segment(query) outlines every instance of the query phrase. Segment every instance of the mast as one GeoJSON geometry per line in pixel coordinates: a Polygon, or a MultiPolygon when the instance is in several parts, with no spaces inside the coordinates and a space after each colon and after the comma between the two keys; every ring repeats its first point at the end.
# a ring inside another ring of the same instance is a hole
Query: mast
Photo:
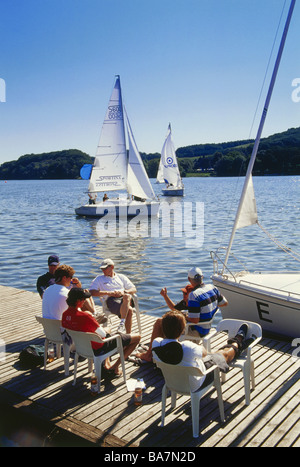
{"type": "Polygon", "coordinates": [[[288,32],[291,20],[296,2],[296,0],[291,0],[291,3],[286,22],[280,45],[271,80],[266,100],[261,119],[257,135],[249,163],[242,193],[234,224],[231,235],[224,263],[223,273],[227,264],[238,223],[245,199],[250,181],[254,164],[256,158],[259,145],[268,110],[279,68],[288,32]]]}

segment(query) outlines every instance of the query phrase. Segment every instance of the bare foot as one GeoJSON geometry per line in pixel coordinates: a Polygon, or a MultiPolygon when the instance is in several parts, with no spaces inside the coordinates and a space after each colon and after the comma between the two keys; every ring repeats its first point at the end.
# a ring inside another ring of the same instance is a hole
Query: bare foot
{"type": "Polygon", "coordinates": [[[135,355],[136,357],[141,359],[142,360],[149,362],[152,362],[152,354],[148,355],[150,354],[146,352],[145,353],[141,353],[137,352],[135,355]]]}

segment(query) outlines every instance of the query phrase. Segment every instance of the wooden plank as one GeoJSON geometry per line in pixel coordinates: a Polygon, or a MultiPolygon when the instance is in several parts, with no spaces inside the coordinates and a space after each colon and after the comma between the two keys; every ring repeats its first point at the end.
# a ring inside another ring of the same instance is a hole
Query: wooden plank
{"type": "MultiPolygon", "coordinates": [[[[7,343],[7,355],[5,361],[0,363],[0,381],[2,394],[6,394],[6,403],[16,411],[40,417],[65,433],[70,433],[97,446],[156,446],[160,447],[253,446],[299,446],[299,362],[291,358],[293,349],[289,343],[266,338],[252,350],[255,363],[256,388],[251,394],[251,403],[249,407],[245,407],[243,376],[239,369],[231,369],[222,387],[226,418],[225,424],[220,424],[218,406],[215,392],[211,392],[201,400],[200,419],[200,438],[192,438],[191,418],[189,397],[178,397],[176,410],[171,411],[168,398],[165,428],[160,427],[161,407],[161,391],[164,381],[160,371],[150,364],[138,367],[126,361],[126,378],[143,377],[147,387],[144,393],[142,406],[136,407],[133,401],[133,393],[128,393],[121,377],[103,385],[102,393],[93,399],[89,391],[90,376],[87,371],[87,362],[79,363],[77,385],[73,387],[73,362],[70,366],[70,376],[65,378],[62,358],[48,365],[45,372],[41,367],[30,370],[21,369],[18,363],[19,351],[29,343],[43,343],[42,327],[35,321],[35,315],[41,313],[41,300],[38,294],[8,287],[0,286],[1,299],[6,303],[5,314],[0,315],[1,337],[7,343]]],[[[143,330],[142,343],[148,344],[156,317],[144,313],[141,317],[143,330]]],[[[226,336],[216,336],[213,341],[214,352],[226,341],[226,336]]],[[[116,330],[118,319],[112,319],[112,331],[116,330]]],[[[133,331],[137,332],[136,320],[133,316],[133,331]]]]}

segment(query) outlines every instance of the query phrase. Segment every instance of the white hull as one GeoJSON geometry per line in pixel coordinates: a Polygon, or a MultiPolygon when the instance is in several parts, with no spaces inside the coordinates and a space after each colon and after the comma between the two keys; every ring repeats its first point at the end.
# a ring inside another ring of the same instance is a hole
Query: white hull
{"type": "Polygon", "coordinates": [[[165,196],[183,196],[184,194],[184,189],[179,187],[180,188],[173,187],[171,188],[167,188],[162,190],[162,194],[165,196]]]}
{"type": "Polygon", "coordinates": [[[290,338],[300,338],[300,273],[277,273],[259,274],[241,273],[234,276],[236,278],[214,274],[212,277],[213,282],[228,301],[228,306],[222,308],[222,318],[230,318],[243,319],[259,323],[266,332],[290,338]]]}
{"type": "Polygon", "coordinates": [[[153,217],[158,216],[159,208],[160,204],[154,201],[150,202],[145,202],[133,201],[129,202],[120,200],[111,200],[107,201],[94,204],[87,204],[75,209],[76,214],[82,216],[98,218],[101,218],[108,214],[116,215],[116,218],[132,218],[138,215],[148,217],[153,217]]]}

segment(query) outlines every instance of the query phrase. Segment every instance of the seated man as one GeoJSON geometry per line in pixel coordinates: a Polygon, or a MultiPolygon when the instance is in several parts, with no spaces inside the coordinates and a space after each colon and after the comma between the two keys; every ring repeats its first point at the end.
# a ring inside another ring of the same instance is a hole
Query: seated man
{"type": "Polygon", "coordinates": [[[49,286],[54,284],[55,280],[54,275],[55,271],[59,265],[59,257],[56,255],[52,255],[48,257],[48,272],[40,276],[37,280],[37,285],[36,283],[37,290],[40,295],[42,299],[44,291],[49,287],[49,286]]]}
{"type": "Polygon", "coordinates": [[[63,312],[67,309],[67,305],[66,301],[73,276],[75,272],[71,266],[65,265],[61,265],[56,269],[55,274],[55,283],[46,289],[43,295],[42,306],[42,315],[44,318],[61,320],[63,312]]]}
{"type": "MultiPolygon", "coordinates": [[[[81,283],[77,278],[73,278],[75,271],[71,266],[65,265],[61,265],[56,268],[54,275],[55,283],[51,285],[44,291],[42,303],[42,315],[44,318],[55,319],[61,319],[63,312],[67,309],[67,305],[66,301],[70,288],[74,288],[81,287],[81,283]]],[[[95,312],[94,304],[92,298],[87,298],[84,303],[83,308],[88,311],[94,314],[95,312]]],[[[104,318],[103,313],[98,319],[102,322],[104,318]]]]}
{"type": "Polygon", "coordinates": [[[200,337],[204,337],[209,333],[211,325],[210,323],[219,309],[219,307],[223,307],[228,305],[226,298],[222,296],[217,287],[211,284],[204,284],[203,279],[203,275],[201,269],[196,267],[190,270],[188,276],[193,288],[188,297],[188,310],[187,321],[198,324],[193,327],[200,337]]]}
{"type": "Polygon", "coordinates": [[[110,312],[117,315],[121,321],[117,332],[125,332],[130,333],[132,325],[133,304],[132,295],[136,293],[136,289],[133,283],[123,274],[118,274],[114,272],[114,262],[110,259],[105,259],[100,266],[103,272],[103,275],[98,275],[93,281],[90,287],[90,292],[93,297],[103,297],[110,312]]]}
{"type": "MultiPolygon", "coordinates": [[[[88,290],[85,290],[81,288],[74,288],[69,291],[67,299],[68,309],[62,314],[62,326],[66,329],[85,332],[91,332],[99,335],[103,339],[110,336],[110,330],[98,324],[98,323],[91,313],[82,310],[81,308],[85,300],[91,296],[88,290]]],[[[126,334],[120,333],[121,338],[124,351],[124,358],[126,359],[134,350],[140,341],[141,336],[136,334],[126,334]]],[[[115,348],[117,344],[115,340],[104,343],[93,342],[92,346],[95,357],[115,348]]],[[[119,367],[121,362],[119,357],[113,365],[110,365],[110,360],[106,359],[104,368],[109,371],[110,370],[113,376],[120,375],[119,367]]]]}
{"type": "MultiPolygon", "coordinates": [[[[175,310],[180,311],[189,310],[185,315],[187,322],[195,323],[192,329],[189,329],[189,335],[194,335],[203,337],[209,333],[211,323],[206,323],[211,321],[219,308],[228,304],[227,300],[222,296],[217,288],[210,284],[206,285],[203,282],[203,275],[201,269],[197,267],[192,267],[188,273],[188,279],[190,283],[185,288],[181,289],[183,293],[183,300],[176,304],[170,299],[167,293],[167,289],[163,288],[160,293],[164,298],[170,310],[175,310]],[[202,325],[197,326],[198,322],[202,325]]],[[[150,345],[148,350],[142,353],[136,353],[136,357],[148,362],[152,362],[152,353],[151,346],[154,339],[158,337],[164,337],[162,327],[162,319],[158,318],[155,323],[153,328],[150,345]]]]}
{"type": "MultiPolygon", "coordinates": [[[[165,338],[158,338],[153,341],[152,350],[158,360],[167,363],[176,365],[181,364],[188,366],[198,367],[203,373],[212,366],[217,365],[221,371],[226,372],[229,370],[228,364],[240,355],[240,353],[248,347],[253,342],[252,338],[246,339],[248,325],[243,323],[236,336],[232,339],[228,340],[227,344],[215,353],[208,354],[204,347],[193,342],[189,341],[178,342],[178,340],[186,325],[186,320],[183,314],[177,311],[169,311],[162,317],[162,327],[165,338]]],[[[206,377],[192,377],[192,390],[194,391],[209,384],[213,381],[213,372],[206,377]]]]}

